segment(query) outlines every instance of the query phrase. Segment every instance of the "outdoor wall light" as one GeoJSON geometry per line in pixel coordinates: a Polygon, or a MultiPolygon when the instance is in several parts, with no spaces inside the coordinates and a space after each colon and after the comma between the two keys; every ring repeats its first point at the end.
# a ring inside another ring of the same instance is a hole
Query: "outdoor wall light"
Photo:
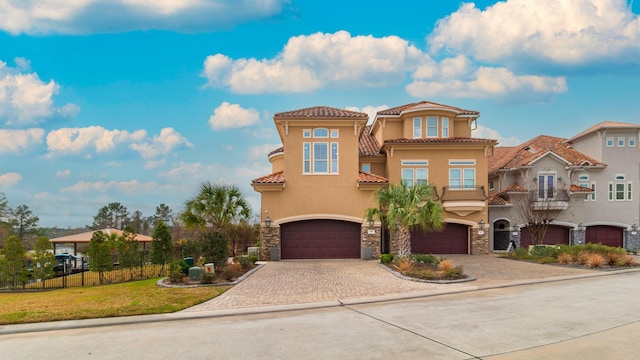
{"type": "Polygon", "coordinates": [[[484,229],[485,223],[483,219],[482,218],[478,224],[479,226],[478,235],[484,235],[484,229]]]}
{"type": "Polygon", "coordinates": [[[375,222],[373,218],[374,217],[369,217],[367,221],[368,221],[369,227],[373,227],[375,222]]]}
{"type": "Polygon", "coordinates": [[[270,227],[271,225],[271,220],[269,216],[268,215],[265,219],[265,223],[267,227],[270,227]]]}
{"type": "Polygon", "coordinates": [[[578,228],[576,228],[580,231],[584,231],[585,229],[585,225],[584,227],[583,223],[579,223],[578,228]]]}
{"type": "Polygon", "coordinates": [[[631,234],[634,235],[636,235],[637,234],[638,226],[637,224],[633,224],[631,228],[632,230],[631,234]]]}

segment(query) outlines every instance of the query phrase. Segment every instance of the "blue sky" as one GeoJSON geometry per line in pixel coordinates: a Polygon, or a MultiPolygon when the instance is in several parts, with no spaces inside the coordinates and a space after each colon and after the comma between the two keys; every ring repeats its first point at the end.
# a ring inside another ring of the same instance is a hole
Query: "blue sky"
{"type": "Polygon", "coordinates": [[[177,213],[204,181],[237,185],[257,212],[260,195],[252,190],[249,180],[270,173],[267,153],[281,145],[272,121],[273,113],[320,105],[374,113],[380,109],[426,100],[479,111],[481,115],[475,137],[498,138],[501,145],[513,145],[541,134],[569,137],[603,120],[640,123],[640,5],[625,0],[518,0],[460,3],[453,1],[394,1],[382,6],[370,1],[224,0],[0,0],[0,188],[13,208],[26,203],[40,218],[40,226],[79,227],[90,225],[99,208],[114,201],[150,217],[159,203],[166,203],[177,213]]]}

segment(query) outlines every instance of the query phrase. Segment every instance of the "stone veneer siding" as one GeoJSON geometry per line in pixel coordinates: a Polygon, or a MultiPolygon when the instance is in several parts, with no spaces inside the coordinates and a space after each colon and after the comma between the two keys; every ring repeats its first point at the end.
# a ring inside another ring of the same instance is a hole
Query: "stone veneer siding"
{"type": "Polygon", "coordinates": [[[280,244],[281,240],[280,235],[280,226],[270,226],[272,227],[261,226],[260,233],[261,244],[260,253],[260,260],[265,261],[271,260],[270,257],[270,248],[280,248],[280,244]]]}
{"type": "Polygon", "coordinates": [[[626,234],[625,249],[629,251],[639,250],[640,248],[640,231],[635,231],[635,234],[633,234],[633,231],[627,231],[629,230],[625,231],[626,234]]]}
{"type": "Polygon", "coordinates": [[[363,224],[361,228],[361,258],[364,259],[364,247],[371,247],[371,259],[379,259],[381,252],[380,246],[381,242],[381,226],[375,226],[372,228],[367,225],[363,224]],[[369,234],[369,230],[373,230],[376,232],[373,234],[369,234]]]}
{"type": "Polygon", "coordinates": [[[483,255],[489,253],[489,229],[484,229],[482,235],[478,234],[479,229],[475,228],[471,228],[471,248],[470,255],[483,255]]]}

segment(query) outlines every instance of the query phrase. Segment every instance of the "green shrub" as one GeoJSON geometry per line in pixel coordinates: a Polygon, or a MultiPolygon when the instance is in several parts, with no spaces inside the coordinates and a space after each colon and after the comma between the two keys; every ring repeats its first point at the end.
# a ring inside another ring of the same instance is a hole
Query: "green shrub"
{"type": "Polygon", "coordinates": [[[391,254],[381,254],[380,259],[381,263],[385,264],[389,264],[394,260],[394,256],[391,254]]]}
{"type": "Polygon", "coordinates": [[[447,271],[443,271],[443,276],[448,279],[457,279],[463,276],[464,274],[463,266],[461,265],[445,270],[447,271]]]}
{"type": "Polygon", "coordinates": [[[439,260],[434,256],[430,254],[415,254],[411,255],[413,261],[417,263],[421,263],[428,264],[435,266],[437,266],[439,262],[439,260]]]}
{"type": "Polygon", "coordinates": [[[256,256],[248,256],[249,261],[253,264],[255,265],[258,260],[258,257],[256,256]]]}
{"type": "Polygon", "coordinates": [[[431,280],[435,278],[436,278],[436,273],[430,270],[422,270],[419,275],[420,278],[422,279],[431,280]]]}
{"type": "Polygon", "coordinates": [[[244,268],[245,270],[250,268],[255,264],[246,256],[237,256],[235,257],[234,258],[234,262],[239,263],[243,270],[244,268]]]}
{"type": "Polygon", "coordinates": [[[215,275],[212,273],[204,273],[202,276],[201,281],[200,279],[201,284],[213,284],[215,280],[215,275]]]}

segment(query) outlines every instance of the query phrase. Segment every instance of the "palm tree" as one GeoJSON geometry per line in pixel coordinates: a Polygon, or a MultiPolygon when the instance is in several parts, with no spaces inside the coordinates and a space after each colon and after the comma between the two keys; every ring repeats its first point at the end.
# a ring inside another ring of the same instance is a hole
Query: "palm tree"
{"type": "Polygon", "coordinates": [[[186,201],[185,206],[185,211],[179,216],[183,223],[189,228],[196,228],[204,232],[210,233],[217,232],[225,232],[227,225],[249,218],[251,211],[250,205],[246,201],[237,187],[226,185],[213,185],[208,182],[202,184],[200,191],[196,196],[186,201]]]}
{"type": "Polygon", "coordinates": [[[425,183],[420,183],[411,187],[403,184],[392,184],[388,187],[380,189],[376,195],[379,207],[367,209],[365,215],[368,219],[378,217],[392,232],[398,240],[398,256],[407,256],[411,254],[411,247],[410,230],[415,227],[428,231],[442,230],[444,223],[444,211],[436,196],[435,188],[425,183]]]}

